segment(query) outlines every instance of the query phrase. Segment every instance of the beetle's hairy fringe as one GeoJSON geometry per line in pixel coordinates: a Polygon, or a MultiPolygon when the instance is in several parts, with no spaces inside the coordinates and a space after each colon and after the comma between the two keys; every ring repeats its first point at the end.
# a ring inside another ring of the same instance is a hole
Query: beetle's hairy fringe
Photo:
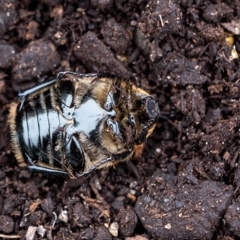
{"type": "Polygon", "coordinates": [[[99,161],[99,159],[104,159],[108,157],[102,152],[103,149],[97,147],[94,143],[89,140],[87,136],[83,133],[80,133],[79,135],[79,139],[81,143],[85,158],[85,162],[84,171],[86,171],[93,167],[95,164],[95,163],[99,161]]]}
{"type": "Polygon", "coordinates": [[[50,87],[50,99],[52,108],[55,109],[57,108],[57,92],[55,86],[56,85],[54,85],[50,87]]]}
{"type": "Polygon", "coordinates": [[[51,166],[54,166],[52,152],[52,147],[50,146],[52,146],[50,141],[49,139],[47,146],[46,151],[47,149],[47,155],[49,162],[47,163],[51,166]]]}
{"type": "Polygon", "coordinates": [[[16,123],[15,119],[17,115],[17,111],[18,105],[17,103],[12,103],[10,107],[7,124],[8,124],[10,137],[10,145],[12,149],[20,167],[26,167],[27,165],[22,154],[21,148],[20,145],[16,128],[16,123]]]}
{"type": "MultiPolygon", "coordinates": [[[[85,83],[87,82],[80,81],[79,82],[75,82],[75,87],[74,98],[73,102],[74,100],[74,104],[77,108],[78,107],[80,106],[84,96],[86,95],[89,90],[89,88],[88,84],[85,83]]],[[[83,78],[82,80],[84,80],[83,78]]]]}

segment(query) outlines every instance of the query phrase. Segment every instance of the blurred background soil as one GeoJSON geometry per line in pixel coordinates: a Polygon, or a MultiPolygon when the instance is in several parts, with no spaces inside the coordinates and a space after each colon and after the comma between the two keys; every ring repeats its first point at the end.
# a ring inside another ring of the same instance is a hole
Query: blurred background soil
{"type": "Polygon", "coordinates": [[[0,238],[53,239],[88,239],[105,240],[116,239],[136,240],[159,239],[240,239],[240,143],[240,101],[239,97],[240,83],[239,55],[240,51],[240,0],[211,0],[88,0],[44,0],[40,1],[22,0],[0,0],[0,194],[0,238]],[[86,177],[76,180],[70,180],[39,174],[29,173],[28,169],[20,169],[10,150],[6,134],[6,122],[9,104],[18,98],[16,93],[43,81],[54,79],[57,73],[67,70],[83,73],[91,73],[109,71],[122,78],[135,77],[136,84],[152,94],[160,106],[161,116],[154,132],[149,139],[139,160],[119,164],[114,168],[94,171],[86,177]]]}

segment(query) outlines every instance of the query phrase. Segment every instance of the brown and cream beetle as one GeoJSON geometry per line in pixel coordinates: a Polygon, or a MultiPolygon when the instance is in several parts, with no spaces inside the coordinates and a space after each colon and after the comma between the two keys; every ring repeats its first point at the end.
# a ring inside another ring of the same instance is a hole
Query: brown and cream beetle
{"type": "Polygon", "coordinates": [[[28,166],[31,170],[53,174],[62,175],[68,175],[72,178],[78,178],[88,173],[94,169],[111,166],[121,161],[125,161],[133,156],[135,146],[144,143],[153,130],[159,117],[159,109],[158,105],[155,101],[148,93],[141,89],[136,87],[131,81],[120,79],[109,73],[83,74],[72,72],[60,72],[54,80],[43,83],[19,94],[20,100],[12,103],[10,107],[10,111],[8,119],[8,124],[11,147],[18,162],[20,167],[28,166]]]}

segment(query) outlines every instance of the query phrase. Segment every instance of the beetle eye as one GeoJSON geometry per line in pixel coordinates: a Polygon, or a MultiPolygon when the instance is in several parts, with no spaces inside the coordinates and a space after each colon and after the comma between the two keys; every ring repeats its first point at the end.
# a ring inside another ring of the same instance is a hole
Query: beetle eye
{"type": "Polygon", "coordinates": [[[111,109],[112,111],[112,107],[116,104],[115,103],[112,92],[109,92],[107,96],[106,103],[105,102],[104,107],[105,109],[110,111],[111,109]]]}
{"type": "Polygon", "coordinates": [[[129,117],[128,122],[129,120],[130,125],[134,127],[136,124],[135,118],[133,114],[131,113],[130,112],[129,117]]]}

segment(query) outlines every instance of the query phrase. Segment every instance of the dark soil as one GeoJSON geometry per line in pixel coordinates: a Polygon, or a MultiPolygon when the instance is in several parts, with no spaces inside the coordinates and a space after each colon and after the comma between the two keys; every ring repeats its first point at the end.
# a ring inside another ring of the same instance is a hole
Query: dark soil
{"type": "Polygon", "coordinates": [[[20,0],[0,0],[0,151],[0,238],[53,239],[94,239],[98,240],[115,239],[137,240],[156,239],[240,239],[240,69],[239,65],[240,43],[240,0],[213,1],[207,0],[129,0],[81,0],[44,0],[40,1],[20,0]],[[45,80],[51,80],[61,71],[68,70],[85,73],[109,71],[122,78],[135,77],[137,84],[154,96],[160,105],[161,116],[154,132],[149,139],[139,160],[119,164],[114,168],[97,170],[85,177],[77,180],[71,180],[31,173],[26,169],[19,168],[10,150],[6,135],[6,122],[9,104],[16,98],[18,92],[45,80]]]}

